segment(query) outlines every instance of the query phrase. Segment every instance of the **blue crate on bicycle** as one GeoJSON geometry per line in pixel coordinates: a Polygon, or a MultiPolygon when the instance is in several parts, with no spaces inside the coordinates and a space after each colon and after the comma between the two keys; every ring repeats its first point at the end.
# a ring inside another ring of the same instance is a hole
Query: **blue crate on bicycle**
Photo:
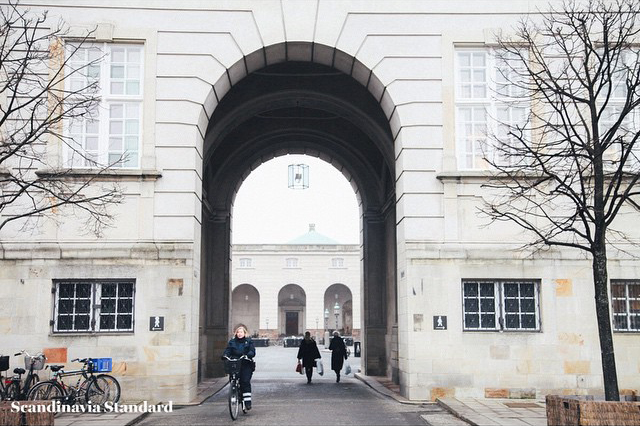
{"type": "Polygon", "coordinates": [[[92,358],[92,367],[91,367],[93,372],[98,373],[111,372],[112,370],[112,358],[92,358]]]}

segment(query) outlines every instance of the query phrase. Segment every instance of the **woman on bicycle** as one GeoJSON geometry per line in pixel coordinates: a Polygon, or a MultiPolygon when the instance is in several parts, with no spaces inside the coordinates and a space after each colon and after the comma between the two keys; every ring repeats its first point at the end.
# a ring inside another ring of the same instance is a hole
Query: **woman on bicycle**
{"type": "Polygon", "coordinates": [[[254,370],[254,363],[252,360],[255,356],[255,347],[251,339],[248,335],[247,329],[244,325],[240,325],[235,329],[234,337],[228,343],[223,355],[232,358],[239,358],[245,354],[249,359],[242,359],[241,368],[239,373],[240,385],[244,403],[247,410],[251,410],[251,385],[250,381],[254,370]]]}

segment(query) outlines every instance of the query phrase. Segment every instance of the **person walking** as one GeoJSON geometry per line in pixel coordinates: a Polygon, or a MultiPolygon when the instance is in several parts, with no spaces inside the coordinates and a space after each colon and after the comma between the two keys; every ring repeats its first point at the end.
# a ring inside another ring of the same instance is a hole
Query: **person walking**
{"type": "Polygon", "coordinates": [[[303,366],[307,377],[307,384],[311,384],[314,364],[316,359],[321,358],[316,342],[312,339],[309,331],[306,331],[304,337],[300,344],[299,349],[297,356],[298,362],[302,361],[303,366]]]}
{"type": "Polygon", "coordinates": [[[224,352],[223,356],[236,359],[244,355],[250,359],[242,359],[239,375],[240,386],[246,410],[250,410],[252,406],[251,395],[251,380],[255,365],[253,361],[256,353],[254,344],[248,334],[248,330],[244,325],[240,325],[235,329],[234,337],[228,343],[227,347],[224,352]]]}
{"type": "Polygon", "coordinates": [[[338,331],[334,331],[333,336],[329,348],[332,352],[331,361],[331,368],[336,374],[336,382],[340,383],[340,372],[343,366],[344,360],[346,360],[348,357],[346,346],[342,337],[340,336],[338,331]]]}

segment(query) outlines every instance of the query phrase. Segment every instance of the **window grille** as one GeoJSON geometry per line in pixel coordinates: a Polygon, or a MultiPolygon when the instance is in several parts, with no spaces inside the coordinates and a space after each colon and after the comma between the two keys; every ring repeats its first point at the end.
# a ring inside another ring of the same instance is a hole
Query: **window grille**
{"type": "Polygon", "coordinates": [[[627,331],[636,332],[640,331],[640,281],[611,280],[611,299],[613,315],[613,327],[615,331],[627,331]]]}
{"type": "Polygon", "coordinates": [[[497,331],[501,330],[518,331],[540,331],[539,282],[533,281],[501,280],[463,280],[463,330],[480,330],[497,331]]]}
{"type": "Polygon", "coordinates": [[[54,296],[54,308],[52,324],[54,332],[132,332],[134,324],[134,304],[135,280],[54,280],[53,292],[54,296]]]}

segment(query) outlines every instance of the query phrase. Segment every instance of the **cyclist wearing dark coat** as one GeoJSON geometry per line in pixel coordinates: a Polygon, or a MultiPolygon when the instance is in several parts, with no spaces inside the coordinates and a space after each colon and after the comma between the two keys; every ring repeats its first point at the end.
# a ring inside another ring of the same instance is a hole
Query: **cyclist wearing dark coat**
{"type": "Polygon", "coordinates": [[[243,326],[239,326],[236,330],[234,338],[229,341],[223,355],[232,358],[236,359],[245,354],[251,360],[242,360],[239,376],[240,386],[245,406],[247,410],[251,409],[251,385],[250,381],[254,370],[254,362],[252,361],[256,353],[254,344],[251,338],[247,336],[247,329],[243,326]]]}
{"type": "Polygon", "coordinates": [[[333,335],[329,348],[332,352],[331,363],[331,368],[336,374],[336,382],[340,382],[340,370],[342,369],[344,361],[348,357],[345,342],[336,330],[333,335]]]}
{"type": "Polygon", "coordinates": [[[306,374],[307,378],[307,383],[311,383],[311,378],[313,373],[314,361],[316,359],[321,358],[321,356],[315,341],[311,339],[310,332],[307,331],[304,338],[301,342],[297,356],[297,360],[302,360],[302,364],[305,369],[306,374]]]}

